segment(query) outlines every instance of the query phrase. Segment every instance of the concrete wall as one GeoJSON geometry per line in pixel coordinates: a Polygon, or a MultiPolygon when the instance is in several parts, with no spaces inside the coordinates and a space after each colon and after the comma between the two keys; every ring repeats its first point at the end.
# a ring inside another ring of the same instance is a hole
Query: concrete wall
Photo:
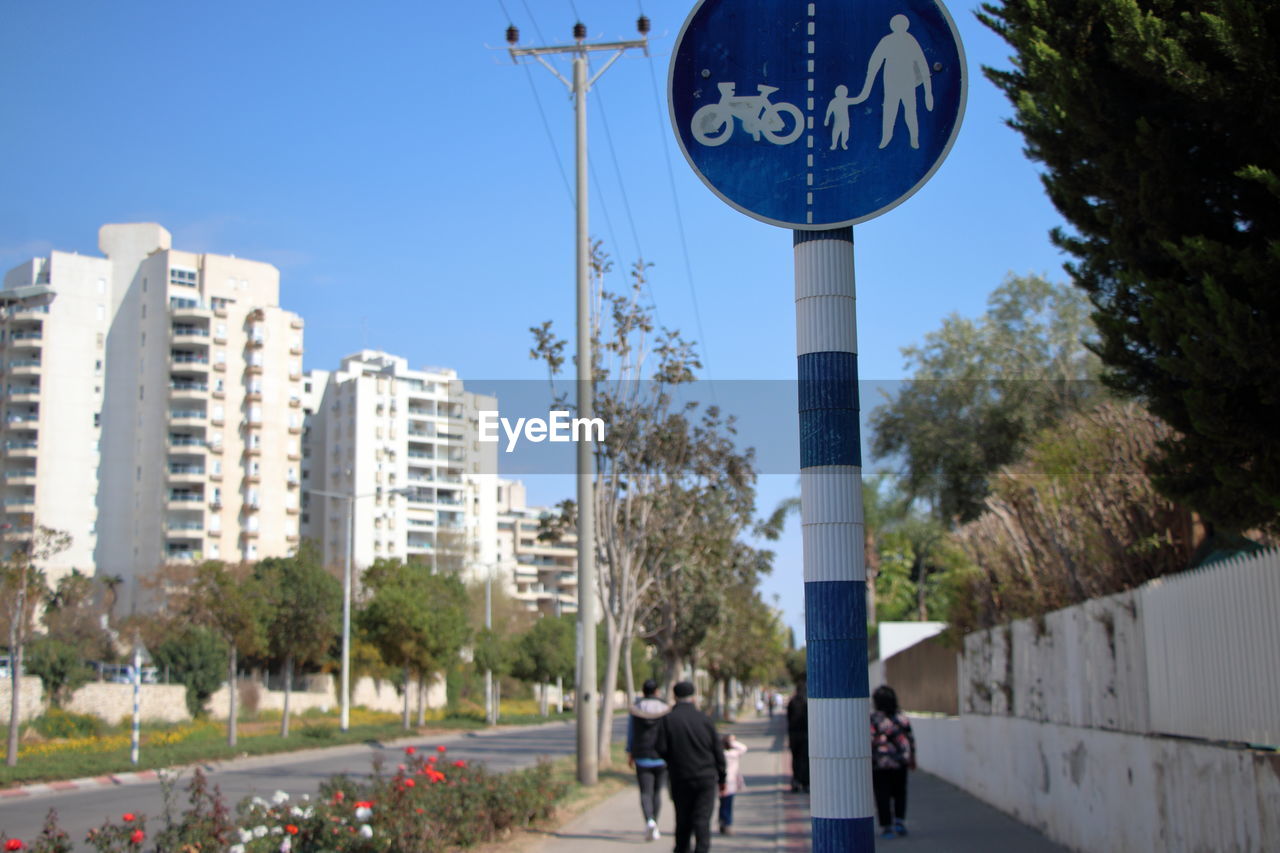
{"type": "MultiPolygon", "coordinates": [[[[403,708],[403,698],[391,682],[363,677],[352,683],[352,707],[363,707],[373,710],[400,713],[403,708]]],[[[309,679],[309,691],[294,690],[290,695],[290,714],[302,713],[313,708],[328,712],[340,707],[333,676],[314,676],[309,679]]],[[[268,689],[261,681],[242,679],[239,683],[239,704],[246,711],[283,711],[284,691],[268,689]]],[[[437,676],[427,684],[426,707],[433,710],[444,707],[446,703],[446,686],[443,676],[437,676]]],[[[206,706],[211,717],[225,720],[228,710],[228,691],[225,682],[211,697],[206,706]]],[[[416,713],[417,698],[414,692],[410,702],[411,711],[416,713]]]]}
{"type": "MultiPolygon", "coordinates": [[[[19,720],[24,722],[40,715],[44,709],[43,688],[40,679],[34,676],[21,676],[19,720]]],[[[12,699],[12,683],[10,675],[0,678],[0,710],[7,725],[12,699]]]]}
{"type": "MultiPolygon", "coordinates": [[[[893,687],[903,708],[909,710],[934,712],[953,715],[958,713],[958,686],[959,654],[955,649],[949,648],[935,637],[916,644],[894,655],[883,662],[883,682],[893,687]]],[[[881,682],[872,682],[872,689],[881,682]]]]}
{"type": "MultiPolygon", "coordinates": [[[[132,719],[133,707],[133,686],[128,684],[106,683],[90,683],[77,690],[66,704],[65,709],[70,712],[96,715],[112,725],[132,719]]],[[[143,684],[140,690],[140,712],[144,722],[160,722],[171,723],[189,720],[190,716],[185,701],[185,688],[181,685],[167,685],[143,684]]]]}
{"type": "Polygon", "coordinates": [[[967,715],[960,717],[913,716],[921,766],[1078,851],[1240,851],[1244,853],[1280,850],[1280,756],[1273,752],[1061,725],[1007,717],[967,715]]]}

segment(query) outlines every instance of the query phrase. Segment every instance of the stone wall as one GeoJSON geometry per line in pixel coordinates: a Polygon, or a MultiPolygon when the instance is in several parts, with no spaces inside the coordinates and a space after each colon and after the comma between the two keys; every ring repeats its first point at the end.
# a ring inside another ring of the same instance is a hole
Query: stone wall
{"type": "MultiPolygon", "coordinates": [[[[111,724],[132,720],[133,710],[133,686],[129,684],[93,682],[79,688],[65,705],[65,709],[71,712],[96,715],[111,724]]],[[[187,721],[191,718],[185,702],[185,686],[179,685],[143,684],[140,689],[140,713],[143,721],[171,723],[187,721]]]]}
{"type": "MultiPolygon", "coordinates": [[[[22,676],[20,688],[20,705],[19,720],[24,722],[40,715],[44,709],[43,687],[39,678],[34,676],[22,676]]],[[[9,719],[12,697],[12,684],[11,677],[0,678],[0,712],[6,725],[9,719]]]]}

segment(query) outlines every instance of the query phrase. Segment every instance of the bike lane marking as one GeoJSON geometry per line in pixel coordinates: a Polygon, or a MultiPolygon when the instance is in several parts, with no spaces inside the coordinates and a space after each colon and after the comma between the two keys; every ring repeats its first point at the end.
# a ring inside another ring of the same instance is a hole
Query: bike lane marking
{"type": "Polygon", "coordinates": [[[814,70],[815,64],[813,57],[816,51],[816,3],[810,2],[807,7],[808,20],[807,31],[808,36],[807,51],[809,58],[807,64],[808,75],[807,84],[808,95],[806,105],[808,115],[806,119],[807,126],[806,145],[808,151],[806,159],[806,223],[811,224],[813,220],[814,151],[815,100],[813,94],[815,90],[814,70]]]}

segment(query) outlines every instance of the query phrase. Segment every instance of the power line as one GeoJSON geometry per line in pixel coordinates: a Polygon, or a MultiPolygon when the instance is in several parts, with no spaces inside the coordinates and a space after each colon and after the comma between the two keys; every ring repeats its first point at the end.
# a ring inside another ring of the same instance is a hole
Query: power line
{"type": "MultiPolygon", "coordinates": [[[[649,56],[649,65],[653,96],[658,118],[660,147],[663,152],[671,193],[686,275],[689,287],[703,358],[703,368],[708,377],[712,374],[706,335],[703,327],[691,263],[685,227],[676,189],[676,184],[663,122],[664,114],[652,57],[649,56]]],[[[711,386],[713,399],[715,386],[711,386]]]]}

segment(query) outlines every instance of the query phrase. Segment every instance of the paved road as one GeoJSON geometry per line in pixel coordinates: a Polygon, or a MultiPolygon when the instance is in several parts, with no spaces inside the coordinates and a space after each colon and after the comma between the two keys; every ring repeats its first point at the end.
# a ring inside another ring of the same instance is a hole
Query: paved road
{"type": "MultiPolygon", "coordinates": [[[[336,774],[367,774],[378,756],[391,768],[401,761],[403,747],[411,744],[427,750],[445,744],[451,758],[483,763],[498,771],[533,765],[540,758],[572,755],[576,748],[575,726],[571,721],[536,726],[500,729],[496,731],[412,738],[385,744],[358,744],[304,752],[242,759],[205,767],[211,783],[219,787],[230,806],[252,795],[268,797],[278,789],[295,796],[315,792],[323,781],[336,774]]],[[[141,782],[120,786],[43,794],[0,801],[0,827],[12,836],[28,840],[37,835],[49,808],[57,808],[62,827],[77,841],[106,818],[118,819],[123,812],[148,814],[152,827],[163,810],[163,794],[159,782],[141,782]]],[[[615,722],[615,737],[625,737],[625,716],[615,722]]]]}

